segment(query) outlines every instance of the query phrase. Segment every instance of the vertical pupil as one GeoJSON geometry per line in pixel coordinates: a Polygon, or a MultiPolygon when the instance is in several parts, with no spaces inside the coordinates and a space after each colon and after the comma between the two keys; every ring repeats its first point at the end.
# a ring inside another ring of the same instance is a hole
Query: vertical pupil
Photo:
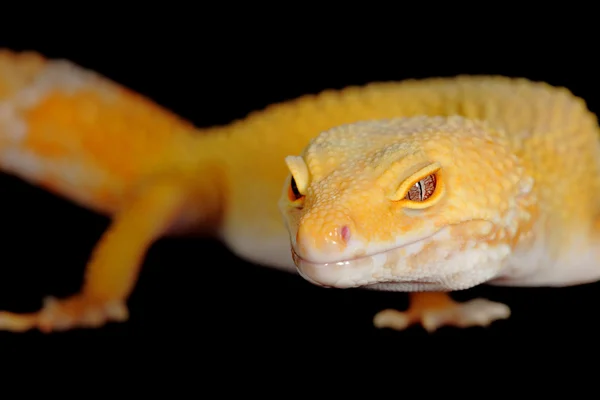
{"type": "Polygon", "coordinates": [[[406,196],[409,200],[414,201],[423,201],[429,198],[433,193],[435,189],[436,185],[436,179],[435,175],[430,175],[425,178],[417,182],[411,187],[406,196]]]}

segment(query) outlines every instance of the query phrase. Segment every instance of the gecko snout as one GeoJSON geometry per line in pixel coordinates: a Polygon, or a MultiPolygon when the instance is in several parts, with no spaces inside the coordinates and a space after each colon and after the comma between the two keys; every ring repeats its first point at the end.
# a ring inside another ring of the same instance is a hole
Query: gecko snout
{"type": "Polygon", "coordinates": [[[339,212],[332,215],[328,214],[324,216],[317,214],[311,216],[307,216],[300,222],[296,237],[296,252],[302,257],[317,262],[321,260],[325,262],[333,257],[331,255],[337,255],[342,253],[346,250],[354,232],[355,225],[351,218],[343,213],[339,212]]]}

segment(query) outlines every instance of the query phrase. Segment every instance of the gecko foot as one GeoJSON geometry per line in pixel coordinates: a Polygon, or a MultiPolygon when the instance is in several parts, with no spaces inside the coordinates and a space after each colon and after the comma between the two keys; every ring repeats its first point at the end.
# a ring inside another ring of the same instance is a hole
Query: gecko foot
{"type": "Polygon", "coordinates": [[[126,305],[122,302],[110,302],[93,300],[81,295],[77,295],[64,299],[46,298],[42,309],[38,312],[22,314],[9,312],[0,312],[0,330],[18,332],[25,331],[36,328],[45,333],[68,330],[75,328],[97,328],[111,321],[122,322],[128,320],[128,311],[126,305]]]}
{"type": "Polygon", "coordinates": [[[481,298],[474,299],[463,303],[454,301],[445,293],[416,293],[411,295],[411,303],[409,309],[404,312],[390,309],[384,310],[376,314],[373,321],[376,328],[390,328],[396,330],[403,330],[414,324],[420,324],[430,333],[443,326],[453,326],[463,328],[478,326],[488,326],[496,320],[507,319],[510,315],[510,309],[507,305],[481,298]]]}

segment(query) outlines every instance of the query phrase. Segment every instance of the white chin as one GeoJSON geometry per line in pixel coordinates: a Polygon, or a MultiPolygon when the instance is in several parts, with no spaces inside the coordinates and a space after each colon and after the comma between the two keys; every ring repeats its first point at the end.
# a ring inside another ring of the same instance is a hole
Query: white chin
{"type": "Polygon", "coordinates": [[[415,242],[372,255],[344,261],[325,263],[312,262],[299,257],[292,248],[294,262],[300,275],[315,285],[334,288],[356,288],[361,287],[374,290],[407,292],[424,291],[453,291],[467,289],[485,282],[497,276],[503,261],[510,253],[508,245],[500,245],[495,248],[486,247],[482,249],[475,247],[466,249],[462,248],[464,243],[458,241],[454,242],[448,236],[448,228],[444,228],[434,234],[415,242]],[[435,242],[441,242],[445,245],[436,251],[435,242]],[[425,251],[425,244],[435,244],[430,248],[425,251]],[[448,256],[451,251],[452,257],[448,256]],[[414,258],[418,256],[418,261],[414,258]]]}
{"type": "MultiPolygon", "coordinates": [[[[406,266],[406,250],[410,245],[393,249],[373,255],[345,261],[326,263],[315,263],[301,258],[292,249],[292,254],[299,274],[308,281],[319,286],[337,288],[353,288],[362,287],[373,290],[410,292],[411,291],[431,291],[450,290],[439,277],[423,276],[416,276],[415,271],[410,271],[406,266]]],[[[414,243],[414,247],[422,244],[414,243]]]]}

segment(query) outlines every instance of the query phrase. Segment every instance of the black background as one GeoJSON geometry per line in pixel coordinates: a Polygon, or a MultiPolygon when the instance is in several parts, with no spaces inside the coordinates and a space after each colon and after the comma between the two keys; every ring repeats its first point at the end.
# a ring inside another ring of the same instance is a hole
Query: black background
{"type": "MultiPolygon", "coordinates": [[[[84,21],[32,26],[25,28],[12,27],[0,34],[0,45],[17,50],[32,49],[51,57],[66,58],[102,74],[149,97],[200,126],[228,123],[268,104],[327,89],[376,81],[474,73],[520,76],[564,86],[586,99],[592,111],[600,112],[600,90],[595,33],[578,31],[586,24],[577,18],[522,17],[516,10],[497,22],[467,17],[444,24],[424,23],[422,14],[395,14],[389,22],[378,24],[376,17],[293,19],[294,11],[262,23],[237,12],[240,24],[225,15],[179,8],[173,13],[119,17],[119,12],[99,16],[101,23],[87,24],[94,12],[87,13],[84,21]],[[529,25],[538,18],[550,21],[546,28],[529,25]]],[[[456,294],[455,298],[466,299],[482,296],[509,304],[514,315],[507,321],[495,322],[491,327],[460,330],[445,327],[431,336],[418,326],[401,333],[372,328],[371,319],[378,310],[390,307],[404,308],[407,303],[405,294],[316,288],[298,277],[246,263],[231,255],[222,245],[210,240],[186,239],[162,239],[148,253],[137,288],[130,299],[131,321],[95,330],[78,330],[53,335],[0,333],[2,344],[39,340],[49,343],[59,339],[114,340],[165,348],[183,347],[197,355],[212,349],[235,359],[241,350],[256,349],[290,356],[305,344],[319,357],[339,352],[354,355],[422,352],[434,349],[474,350],[488,355],[504,344],[530,349],[536,346],[562,348],[578,343],[592,350],[600,333],[596,323],[600,298],[597,284],[558,289],[480,287],[456,294]]],[[[9,176],[0,176],[2,245],[0,267],[0,310],[37,310],[44,295],[64,296],[79,289],[84,266],[91,251],[109,221],[9,176]]],[[[586,196],[585,186],[577,182],[558,182],[574,186],[586,196]]],[[[17,22],[28,26],[30,19],[16,16],[17,22]]]]}

